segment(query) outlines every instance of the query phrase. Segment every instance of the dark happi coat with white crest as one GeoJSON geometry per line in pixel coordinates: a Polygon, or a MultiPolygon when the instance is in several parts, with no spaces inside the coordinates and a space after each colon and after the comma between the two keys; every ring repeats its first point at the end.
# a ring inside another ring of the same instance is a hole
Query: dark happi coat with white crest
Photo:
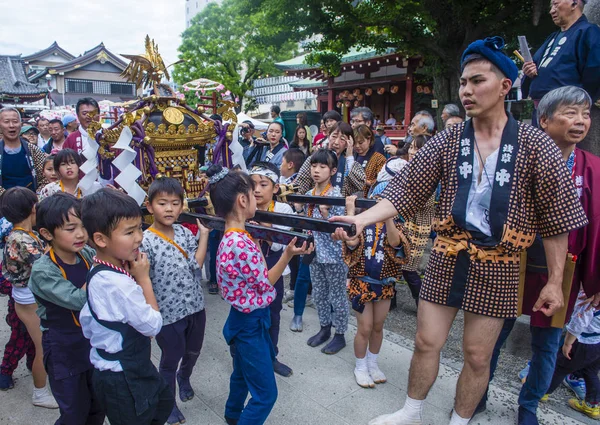
{"type": "Polygon", "coordinates": [[[510,114],[502,138],[493,183],[491,202],[488,214],[492,236],[487,236],[466,223],[467,201],[472,180],[473,163],[476,159],[474,130],[471,121],[454,126],[432,138],[389,184],[382,196],[391,202],[402,217],[409,219],[430,199],[438,183],[441,182],[441,195],[433,225],[438,236],[433,247],[420,295],[425,300],[462,309],[473,313],[502,318],[516,317],[517,312],[520,252],[532,244],[537,232],[543,237],[554,236],[587,225],[587,219],[578,199],[567,168],[555,143],[543,131],[516,121],[510,114]]]}

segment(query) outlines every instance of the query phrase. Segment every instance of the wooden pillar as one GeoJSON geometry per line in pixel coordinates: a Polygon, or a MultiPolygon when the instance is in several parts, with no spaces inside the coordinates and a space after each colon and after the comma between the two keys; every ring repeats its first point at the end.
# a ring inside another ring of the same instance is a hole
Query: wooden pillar
{"type": "Polygon", "coordinates": [[[406,78],[405,97],[405,106],[404,123],[407,129],[409,125],[412,118],[412,114],[413,86],[413,67],[410,61],[407,70],[406,78]]]}
{"type": "Polygon", "coordinates": [[[327,96],[328,102],[328,111],[334,109],[335,101],[335,91],[333,87],[334,80],[333,77],[329,77],[331,78],[328,78],[328,98],[327,96]]]}

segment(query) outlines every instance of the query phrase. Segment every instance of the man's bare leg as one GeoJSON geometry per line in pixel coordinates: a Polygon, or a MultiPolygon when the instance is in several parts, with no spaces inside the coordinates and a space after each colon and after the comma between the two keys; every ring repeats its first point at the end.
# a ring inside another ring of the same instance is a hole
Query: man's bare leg
{"type": "Polygon", "coordinates": [[[464,365],[457,383],[455,411],[461,418],[471,418],[487,386],[489,377],[490,363],[494,347],[503,325],[504,319],[496,318],[465,312],[464,317],[463,349],[464,355],[464,365]]]}
{"type": "Polygon", "coordinates": [[[450,329],[458,310],[453,308],[429,302],[421,299],[419,302],[417,328],[417,333],[415,339],[415,348],[410,366],[408,390],[408,398],[404,408],[390,415],[383,415],[371,421],[368,425],[388,425],[421,424],[421,411],[414,412],[411,401],[423,402],[437,377],[439,368],[440,352],[446,341],[450,329]]]}

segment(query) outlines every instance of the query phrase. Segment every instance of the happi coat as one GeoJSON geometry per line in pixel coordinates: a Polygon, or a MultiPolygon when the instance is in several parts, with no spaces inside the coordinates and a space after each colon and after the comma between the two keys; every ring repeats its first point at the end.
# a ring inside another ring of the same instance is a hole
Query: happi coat
{"type": "Polygon", "coordinates": [[[391,202],[402,217],[408,219],[421,209],[434,193],[439,182],[441,186],[440,198],[433,223],[433,229],[437,234],[419,296],[424,300],[461,309],[472,313],[501,318],[516,318],[518,298],[520,252],[532,244],[537,233],[544,238],[568,232],[586,225],[587,220],[578,198],[565,163],[557,146],[545,133],[508,115],[508,120],[503,133],[495,172],[493,177],[489,219],[492,236],[487,236],[466,224],[467,200],[472,182],[473,164],[475,160],[475,135],[471,120],[446,130],[434,136],[394,178],[382,195],[391,202]]]}

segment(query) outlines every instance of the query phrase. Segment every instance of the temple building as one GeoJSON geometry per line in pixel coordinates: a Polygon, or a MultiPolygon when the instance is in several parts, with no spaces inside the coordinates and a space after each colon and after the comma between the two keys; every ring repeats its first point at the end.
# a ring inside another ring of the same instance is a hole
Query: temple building
{"type": "Polygon", "coordinates": [[[414,113],[422,109],[432,110],[435,105],[431,80],[420,75],[418,71],[423,65],[422,57],[408,57],[392,49],[378,54],[375,50],[365,49],[354,49],[342,57],[339,76],[330,76],[317,66],[305,64],[306,54],[277,64],[277,68],[284,72],[286,76],[302,78],[298,81],[288,83],[296,91],[312,91],[317,97],[317,110],[322,113],[328,110],[336,109],[341,113],[345,120],[349,120],[349,114],[353,108],[361,106],[369,107],[384,125],[392,113],[397,124],[386,126],[386,134],[393,139],[405,137],[407,127],[414,113]]]}
{"type": "Polygon", "coordinates": [[[106,100],[114,102],[120,102],[134,99],[142,92],[134,85],[120,75],[129,63],[119,56],[109,51],[102,43],[81,55],[76,57],[60,47],[56,42],[47,48],[33,54],[21,57],[24,64],[30,82],[42,87],[47,87],[53,104],[57,106],[74,105],[81,97],[91,97],[99,101],[106,100]]]}

